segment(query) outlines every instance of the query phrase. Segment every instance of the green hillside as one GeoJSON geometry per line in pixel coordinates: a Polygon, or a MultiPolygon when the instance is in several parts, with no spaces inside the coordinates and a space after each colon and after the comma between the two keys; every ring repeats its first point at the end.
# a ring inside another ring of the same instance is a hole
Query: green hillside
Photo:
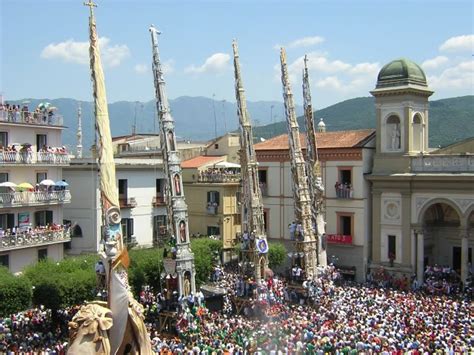
{"type": "MultiPolygon", "coordinates": [[[[431,147],[445,146],[462,140],[474,136],[474,96],[459,97],[430,101],[429,122],[429,134],[430,138],[429,145],[431,147]]],[[[320,118],[323,117],[328,131],[350,130],[354,129],[375,128],[375,106],[373,97],[362,97],[360,98],[350,99],[317,111],[314,114],[316,125],[320,118]]],[[[257,137],[269,138],[276,135],[282,134],[287,132],[286,122],[282,121],[274,124],[254,128],[254,135],[257,137]]],[[[301,130],[305,130],[305,125],[302,115],[297,119],[301,130]]]]}

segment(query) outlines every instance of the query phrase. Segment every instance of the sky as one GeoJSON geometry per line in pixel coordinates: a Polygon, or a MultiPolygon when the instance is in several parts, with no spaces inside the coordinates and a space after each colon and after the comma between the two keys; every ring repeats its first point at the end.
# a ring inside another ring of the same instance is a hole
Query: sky
{"type": "MultiPolygon", "coordinates": [[[[395,58],[406,57],[421,65],[428,78],[428,84],[435,92],[433,99],[473,94],[474,70],[473,2],[453,0],[373,1],[363,0],[293,1],[261,0],[188,1],[168,0],[96,0],[98,6],[95,11],[105,73],[108,102],[154,100],[151,40],[148,28],[152,23],[160,30],[159,47],[169,97],[200,96],[235,102],[232,55],[232,39],[238,40],[243,81],[248,101],[283,100],[280,73],[279,48],[285,46],[291,82],[297,104],[302,104],[301,75],[304,54],[308,54],[313,102],[313,107],[322,108],[346,99],[370,95],[381,67],[395,58]]],[[[88,9],[81,0],[0,0],[1,49],[0,54],[0,91],[5,99],[42,98],[50,99],[67,97],[91,101],[92,91],[88,61],[88,9]]]]}

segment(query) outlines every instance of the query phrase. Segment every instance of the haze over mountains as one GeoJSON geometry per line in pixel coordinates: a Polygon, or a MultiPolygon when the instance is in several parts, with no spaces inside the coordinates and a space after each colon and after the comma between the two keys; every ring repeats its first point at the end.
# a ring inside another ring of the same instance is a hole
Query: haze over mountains
{"type": "MultiPolygon", "coordinates": [[[[172,114],[176,122],[176,131],[178,136],[184,139],[205,141],[228,132],[238,129],[238,121],[235,103],[202,97],[179,97],[170,101],[172,114]]],[[[430,121],[429,125],[430,147],[444,146],[474,136],[474,95],[430,101],[430,121]]],[[[322,116],[328,131],[375,128],[375,112],[374,97],[361,97],[344,101],[314,112],[316,124],[322,116]]],[[[131,134],[133,130],[138,133],[158,133],[158,124],[155,112],[155,100],[146,102],[121,101],[109,104],[112,136],[131,134]]],[[[249,102],[248,108],[254,127],[254,136],[266,138],[285,133],[287,129],[282,102],[271,101],[249,102]]],[[[50,102],[64,117],[64,123],[67,127],[63,134],[63,143],[74,152],[76,144],[77,114],[78,101],[70,98],[40,99],[6,100],[14,104],[29,101],[30,109],[34,109],[40,102],[50,102]]],[[[81,102],[82,112],[83,143],[85,154],[94,141],[93,102],[81,102]]],[[[298,116],[303,114],[302,106],[296,106],[298,116]]],[[[304,120],[299,117],[300,129],[304,131],[304,120]]]]}

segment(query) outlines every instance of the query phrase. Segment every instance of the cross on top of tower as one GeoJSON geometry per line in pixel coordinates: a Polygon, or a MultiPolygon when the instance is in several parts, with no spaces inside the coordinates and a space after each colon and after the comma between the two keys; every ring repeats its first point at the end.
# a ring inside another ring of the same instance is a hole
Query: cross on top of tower
{"type": "Polygon", "coordinates": [[[94,0],[88,0],[88,2],[84,2],[83,4],[84,6],[88,6],[90,7],[90,11],[92,15],[93,13],[93,8],[98,6],[92,1],[94,0]]]}
{"type": "Polygon", "coordinates": [[[305,69],[307,66],[308,58],[306,54],[305,56],[304,59],[305,69]]]}

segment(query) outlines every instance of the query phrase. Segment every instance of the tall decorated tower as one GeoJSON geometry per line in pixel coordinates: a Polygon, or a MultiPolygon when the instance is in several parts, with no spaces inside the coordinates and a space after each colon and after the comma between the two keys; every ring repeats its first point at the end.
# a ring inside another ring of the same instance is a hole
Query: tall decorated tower
{"type": "Polygon", "coordinates": [[[233,43],[235,86],[236,98],[240,127],[240,134],[241,145],[240,158],[242,173],[242,190],[241,199],[242,221],[242,228],[244,248],[241,251],[241,272],[244,274],[252,273],[257,282],[264,278],[266,269],[268,266],[268,247],[264,220],[263,205],[258,173],[258,165],[253,140],[252,128],[246,104],[245,92],[241,75],[240,64],[237,42],[234,39],[233,43]]]}
{"type": "Polygon", "coordinates": [[[189,234],[188,212],[183,189],[181,162],[177,148],[175,133],[175,123],[170,111],[158,48],[158,32],[153,25],[150,29],[152,43],[154,80],[157,110],[159,116],[160,128],[160,138],[163,157],[163,162],[165,174],[168,182],[168,191],[170,207],[168,208],[169,214],[169,227],[168,231],[171,235],[171,240],[176,250],[170,261],[176,266],[175,270],[178,276],[178,282],[179,294],[185,296],[192,292],[196,293],[195,280],[195,275],[194,256],[191,250],[189,234]]]}
{"type": "Polygon", "coordinates": [[[285,49],[281,48],[280,56],[281,66],[281,76],[283,88],[283,94],[287,123],[290,153],[293,191],[295,203],[295,217],[299,231],[296,237],[296,250],[294,263],[300,265],[308,278],[313,278],[317,276],[317,265],[322,264],[326,264],[324,260],[319,260],[318,249],[320,242],[318,236],[315,232],[312,219],[311,196],[308,184],[308,176],[306,170],[306,166],[301,147],[299,127],[297,122],[292,91],[289,79],[285,49]]]}

